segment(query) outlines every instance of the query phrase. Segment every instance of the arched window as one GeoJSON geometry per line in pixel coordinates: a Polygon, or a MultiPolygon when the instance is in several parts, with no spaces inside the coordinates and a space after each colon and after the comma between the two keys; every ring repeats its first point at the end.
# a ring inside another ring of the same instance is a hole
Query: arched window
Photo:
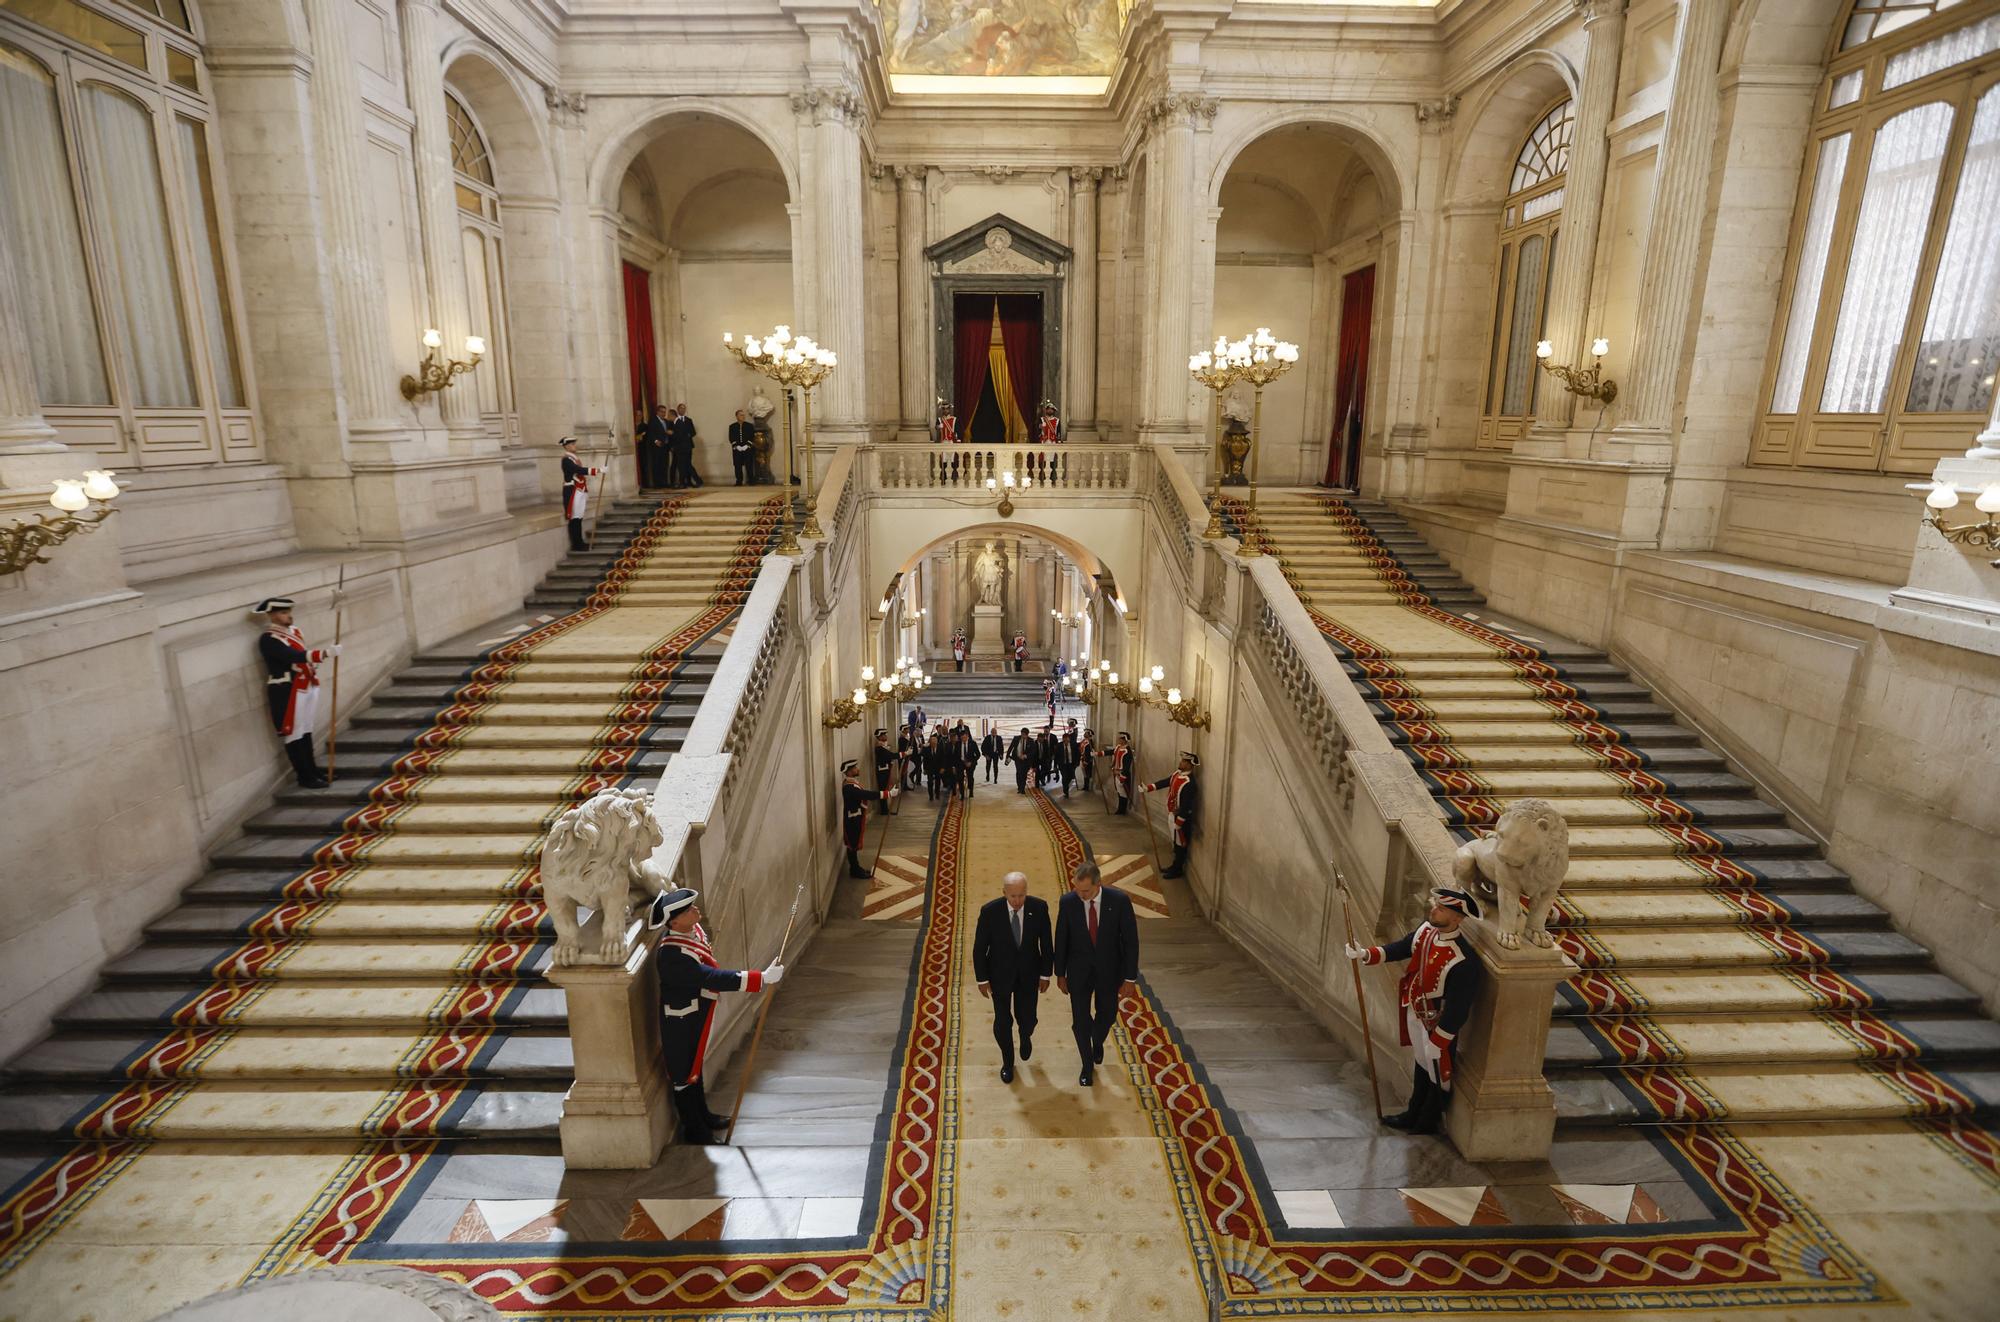
{"type": "Polygon", "coordinates": [[[1550,274],[1553,268],[1573,122],[1572,103],[1566,98],[1549,108],[1536,122],[1517,157],[1502,210],[1488,365],[1477,444],[1489,448],[1511,448],[1534,413],[1538,383],[1534,346],[1542,336],[1550,274]]]}
{"type": "Polygon", "coordinates": [[[1992,6],[1940,0],[1855,0],[1829,61],[1796,211],[1787,274],[1764,387],[1766,406],[1750,457],[1754,464],[1894,472],[1929,472],[1937,458],[1962,451],[1991,411],[2000,339],[2000,25],[1992,6]]]}
{"type": "Polygon", "coordinates": [[[44,413],[69,443],[101,452],[106,461],[147,467],[261,458],[223,199],[217,176],[212,104],[192,16],[184,0],[0,0],[0,215],[32,341],[30,351],[44,413]]]}
{"type": "Polygon", "coordinates": [[[469,322],[473,332],[488,338],[488,352],[481,371],[473,374],[482,416],[490,432],[504,443],[519,442],[519,416],[515,405],[504,292],[504,266],[499,201],[487,140],[467,107],[456,95],[446,92],[446,106],[460,222],[469,322]]]}

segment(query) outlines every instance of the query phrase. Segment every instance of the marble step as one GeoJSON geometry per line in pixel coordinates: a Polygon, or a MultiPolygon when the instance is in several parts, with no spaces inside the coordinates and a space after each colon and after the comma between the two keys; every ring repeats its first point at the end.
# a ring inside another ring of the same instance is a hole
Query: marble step
{"type": "MultiPolygon", "coordinates": [[[[1547,743],[1572,744],[1583,738],[1576,730],[1544,710],[1532,717],[1524,715],[1518,719],[1466,718],[1427,718],[1408,723],[1428,727],[1413,731],[1397,726],[1384,729],[1394,743],[1528,744],[1547,743]]],[[[1619,744],[1647,750],[1698,743],[1696,732],[1663,718],[1622,723],[1608,720],[1602,723],[1613,726],[1619,744]]],[[[1394,718],[1385,713],[1378,717],[1387,726],[1394,718]]]]}
{"type": "MultiPolygon", "coordinates": [[[[429,771],[466,772],[487,776],[521,775],[525,776],[615,772],[630,784],[661,772],[681,741],[677,730],[674,738],[639,750],[462,748],[431,764],[429,771]],[[615,766],[607,761],[607,753],[616,753],[615,766]]],[[[378,740],[375,747],[355,747],[344,734],[338,751],[337,778],[329,788],[311,792],[288,787],[284,793],[320,794],[330,801],[350,802],[361,807],[370,784],[400,771],[398,766],[413,754],[409,744],[378,740]]]]}
{"type": "Polygon", "coordinates": [[[1814,971],[1756,969],[1630,970],[1614,973],[1586,972],[1569,979],[1558,988],[1554,1013],[1560,1017],[1629,1013],[1678,1014],[1796,1013],[1831,1008],[1932,1013],[1979,1013],[1980,997],[1954,979],[1929,968],[1888,966],[1828,979],[1814,971]]]}
{"type": "Polygon", "coordinates": [[[539,898],[421,897],[369,899],[350,895],[323,901],[266,903],[222,900],[207,896],[190,896],[184,904],[146,925],[148,939],[185,940],[200,938],[247,940],[254,934],[272,937],[308,933],[315,939],[398,940],[408,937],[471,940],[484,937],[537,939],[554,935],[553,925],[539,898]]]}
{"type": "MultiPolygon", "coordinates": [[[[562,682],[539,680],[510,680],[473,698],[488,712],[513,707],[535,709],[569,703],[592,702],[611,705],[639,699],[626,696],[641,684],[625,676],[590,682],[562,682]]],[[[407,680],[399,677],[373,694],[376,704],[389,708],[408,707],[437,711],[458,697],[461,684],[448,680],[445,685],[407,680]]],[[[706,694],[712,674],[653,683],[653,701],[698,704],[706,694]]]]}
{"type": "Polygon", "coordinates": [[[1627,927],[1792,925],[1814,927],[1888,927],[1890,920],[1884,909],[1850,892],[1802,890],[1776,886],[1751,889],[1745,888],[1563,891],[1550,918],[1550,928],[1586,928],[1595,932],[1627,927]]]}
{"type": "MultiPolygon", "coordinates": [[[[547,1139],[556,1137],[566,1085],[454,1084],[397,1083],[385,1088],[359,1082],[259,1081],[200,1082],[177,1089],[160,1083],[148,1088],[160,1096],[152,1105],[132,1104],[128,1118],[107,1117],[85,1133],[97,1141],[141,1137],[164,1141],[339,1140],[419,1135],[447,1139],[547,1139]]],[[[105,1104],[104,1094],[92,1088],[23,1087],[0,1094],[0,1138],[46,1140],[77,1135],[78,1121],[105,1104]]],[[[136,1098],[142,1085],[130,1085],[136,1098]]]]}
{"type": "Polygon", "coordinates": [[[188,901],[253,902],[263,905],[328,893],[344,900],[372,901],[402,899],[454,901],[479,900],[488,903],[523,898],[523,868],[518,865],[482,866],[394,865],[371,862],[318,885],[300,880],[310,874],[326,871],[283,866],[219,867],[192,883],[182,896],[188,901]]]}
{"type": "MultiPolygon", "coordinates": [[[[1427,744],[1396,740],[1420,770],[1468,769],[1480,775],[1509,770],[1593,770],[1606,764],[1602,750],[1574,742],[1535,743],[1486,739],[1456,739],[1448,744],[1427,744]]],[[[1631,757],[1638,767],[1651,773],[1703,771],[1722,772],[1726,766],[1720,755],[1697,743],[1665,746],[1649,743],[1643,747],[1619,746],[1620,753],[1631,757]]]]}
{"type": "Polygon", "coordinates": [[[571,775],[482,775],[454,772],[448,764],[437,771],[394,786],[370,786],[363,794],[360,780],[344,780],[325,789],[315,790],[292,786],[279,790],[273,798],[277,806],[311,808],[345,815],[375,804],[532,804],[559,809],[589,797],[596,789],[571,775]]]}
{"type": "Polygon", "coordinates": [[[1700,827],[1703,834],[1713,839],[1715,847],[1669,838],[1659,826],[1583,826],[1570,829],[1569,846],[1572,859],[1603,856],[1622,857],[1719,855],[1736,860],[1775,856],[1817,856],[1819,844],[1809,836],[1783,827],[1700,827]]]}
{"type": "Polygon", "coordinates": [[[1616,1017],[1560,1018],[1552,1024],[1544,1062],[1550,1070],[1594,1066],[1748,1064],[1781,1061],[1788,1065],[1893,1059],[2000,1062],[2000,1025],[1977,1014],[1837,1015],[1744,1013],[1732,1016],[1651,1015],[1635,1018],[1616,1017]]]}
{"type": "Polygon", "coordinates": [[[569,805],[542,800],[514,802],[411,803],[402,806],[391,820],[376,822],[352,822],[353,811],[310,806],[279,806],[254,815],[242,827],[246,834],[257,836],[304,836],[316,839],[354,831],[393,831],[400,834],[454,836],[495,832],[536,834],[547,829],[569,805]]]}
{"type": "MultiPolygon", "coordinates": [[[[524,663],[508,668],[495,693],[579,691],[590,693],[618,694],[641,682],[670,684],[670,693],[694,686],[704,693],[716,670],[712,658],[650,665],[643,662],[593,662],[566,664],[549,661],[524,663]]],[[[471,671],[477,667],[413,666],[398,672],[377,694],[391,699],[401,694],[443,700],[456,697],[461,689],[474,682],[471,671]]]]}
{"type": "MultiPolygon", "coordinates": [[[[357,853],[370,865],[490,867],[515,867],[537,862],[543,831],[523,830],[510,833],[423,834],[410,832],[388,832],[374,838],[363,837],[357,853]]],[[[281,834],[247,835],[215,850],[210,861],[217,866],[292,866],[302,871],[312,868],[324,858],[332,866],[335,842],[332,838],[281,834]]]]}
{"type": "MultiPolygon", "coordinates": [[[[621,606],[638,608],[691,607],[722,603],[715,600],[719,593],[726,590],[747,593],[750,581],[745,579],[738,588],[730,589],[691,586],[680,591],[655,591],[643,589],[631,589],[621,593],[617,599],[621,606]]],[[[534,592],[525,603],[532,608],[567,608],[571,602],[569,598],[534,592]]]]}
{"type": "Polygon", "coordinates": [[[1354,680],[1365,696],[1374,699],[1413,699],[1433,704],[1443,701],[1466,701],[1492,699],[1510,701],[1549,696],[1560,696],[1592,704],[1648,702],[1653,695],[1647,687],[1625,680],[1600,680],[1593,682],[1557,682],[1569,692],[1560,695],[1544,695],[1529,681],[1507,676],[1418,680],[1369,680],[1356,674],[1354,680]]]}
{"type": "Polygon", "coordinates": [[[534,1029],[487,1030],[483,1028],[247,1026],[204,1030],[187,1036],[141,1031],[61,1030],[8,1062],[9,1081],[99,1080],[111,1092],[130,1079],[222,1080],[370,1080],[386,1090],[399,1080],[570,1079],[574,1073],[571,1043],[565,1032],[534,1029]],[[163,1042],[195,1050],[160,1051],[163,1042]]]}
{"type": "MultiPolygon", "coordinates": [[[[1693,824],[1701,826],[1785,826],[1785,814],[1759,799],[1746,797],[1715,799],[1682,797],[1675,800],[1693,824]]],[[[1651,824],[1659,820],[1654,810],[1637,798],[1594,797],[1586,798],[1551,795],[1547,796],[1572,827],[1583,826],[1651,824]]],[[[1461,806],[1441,797],[1440,805],[1449,823],[1489,826],[1498,818],[1494,806],[1504,812],[1506,800],[1461,806]]]]}
{"type": "Polygon", "coordinates": [[[1986,1115],[2000,1108],[2000,1069],[1982,1066],[1943,1070],[1943,1091],[1920,1065],[1908,1070],[1893,1065],[1767,1063],[1705,1065],[1684,1071],[1677,1067],[1636,1067],[1617,1070],[1558,1071],[1550,1077],[1559,1124],[1576,1126],[1683,1122],[1889,1119],[1923,1115],[1986,1115]]]}
{"type": "Polygon", "coordinates": [[[1607,970],[1621,977],[1637,970],[1675,970],[1684,972],[1752,968],[1873,968],[1929,961],[1930,951],[1894,930],[1794,928],[1778,929],[1766,927],[1653,930],[1558,931],[1557,944],[1582,970],[1607,970]]]}
{"type": "MultiPolygon", "coordinates": [[[[1402,678],[1419,682],[1430,679],[1491,679],[1512,678],[1519,673],[1514,665],[1497,656],[1488,658],[1396,658],[1393,663],[1402,678]]],[[[1541,663],[1555,678],[1572,683],[1591,680],[1629,682],[1629,672],[1597,654],[1596,660],[1586,655],[1569,656],[1558,660],[1546,659],[1541,663]]],[[[1367,665],[1356,660],[1343,659],[1341,663],[1347,674],[1358,682],[1366,682],[1367,665]]]]}
{"type": "MultiPolygon", "coordinates": [[[[1456,784],[1447,784],[1441,774],[1424,772],[1420,773],[1437,796],[1485,797],[1501,802],[1527,797],[1562,798],[1629,796],[1640,793],[1631,783],[1606,770],[1488,770],[1477,775],[1477,788],[1469,791],[1456,784]]],[[[1683,802],[1696,801],[1713,802],[1756,795],[1758,789],[1750,782],[1727,771],[1676,771],[1654,767],[1646,773],[1662,784],[1658,792],[1683,802]]]]}
{"type": "MultiPolygon", "coordinates": [[[[1422,710],[1418,716],[1398,715],[1384,700],[1372,700],[1366,705],[1378,721],[1419,720],[1438,722],[1552,722],[1559,716],[1546,701],[1518,693],[1502,698],[1451,698],[1414,700],[1422,710]]],[[[1668,708],[1650,702],[1619,699],[1583,704],[1598,721],[1624,729],[1673,728],[1674,713],[1668,708]]]]}
{"type": "Polygon", "coordinates": [[[539,981],[553,960],[553,942],[470,938],[413,938],[387,945],[373,940],[318,939],[302,941],[152,941],[110,961],[102,971],[106,982],[207,977],[220,982],[286,982],[296,979],[406,982],[426,979],[507,983],[539,981]]]}
{"type": "Polygon", "coordinates": [[[1723,887],[1847,888],[1851,884],[1846,872],[1815,854],[1767,857],[1661,854],[1648,857],[1586,857],[1574,859],[1565,882],[1565,893],[1587,894],[1624,889],[1656,889],[1680,887],[1696,890],[1723,887]]]}
{"type": "MultiPolygon", "coordinates": [[[[557,750],[572,758],[581,756],[578,750],[637,747],[646,748],[679,746],[692,715],[675,716],[670,710],[667,718],[640,726],[612,727],[606,722],[506,726],[482,724],[453,728],[440,745],[460,749],[557,750]]],[[[414,726],[406,720],[385,728],[358,725],[341,736],[340,750],[409,750],[430,727],[428,722],[414,726]]]]}
{"type": "MultiPolygon", "coordinates": [[[[699,704],[699,696],[676,693],[657,697],[595,702],[521,700],[501,693],[452,724],[454,728],[549,724],[587,727],[610,722],[620,715],[618,707],[647,709],[643,718],[648,724],[684,727],[691,724],[699,704]]],[[[436,719],[448,704],[434,702],[421,705],[406,702],[376,701],[355,717],[354,729],[406,730],[413,735],[440,722],[436,719]]]]}
{"type": "Polygon", "coordinates": [[[423,981],[379,979],[365,985],[310,979],[252,981],[233,985],[250,994],[231,1000],[219,1015],[203,1016],[193,1007],[215,985],[207,976],[123,980],[100,987],[66,1006],[54,1019],[58,1031],[145,1028],[163,1031],[215,1020],[233,1026],[268,1028],[436,1028],[454,1025],[565,1029],[567,1024],[565,994],[553,985],[441,979],[423,981]]]}

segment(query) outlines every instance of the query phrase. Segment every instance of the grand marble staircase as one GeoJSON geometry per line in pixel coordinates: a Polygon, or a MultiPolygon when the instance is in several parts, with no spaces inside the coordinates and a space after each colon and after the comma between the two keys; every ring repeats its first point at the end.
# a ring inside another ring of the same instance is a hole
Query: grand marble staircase
{"type": "Polygon", "coordinates": [[[596,527],[596,550],[567,556],[538,588],[509,641],[459,641],[418,654],[340,735],[338,780],[326,790],[285,789],[211,857],[211,870],[188,888],[179,907],[150,925],[144,944],[108,963],[99,986],[59,1014],[53,1034],[10,1062],[0,1102],[0,1138],[552,1138],[572,1065],[561,993],[543,980],[551,945],[535,867],[543,829],[569,805],[603,787],[650,782],[683,738],[766,545],[775,515],[759,495],[723,492],[607,510],[596,527]]]}
{"type": "Polygon", "coordinates": [[[1550,798],[1571,822],[1571,872],[1552,928],[1580,971],[1560,990],[1545,1063],[1562,1121],[1574,1125],[1691,1121],[1965,1116],[2000,1108],[2000,1026],[1983,1016],[1976,995],[1932,967],[1927,950],[1895,930],[1887,913],[1854,892],[1845,873],[1666,705],[1600,652],[1491,619],[1474,591],[1387,505],[1294,491],[1266,496],[1255,514],[1230,501],[1230,517],[1273,554],[1391,739],[1408,754],[1461,839],[1492,823],[1511,798],[1550,798]]]}

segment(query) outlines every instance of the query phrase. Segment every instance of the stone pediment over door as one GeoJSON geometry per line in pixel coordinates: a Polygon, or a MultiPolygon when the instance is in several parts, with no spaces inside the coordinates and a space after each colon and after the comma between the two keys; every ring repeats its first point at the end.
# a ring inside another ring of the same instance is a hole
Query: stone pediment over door
{"type": "Polygon", "coordinates": [[[928,251],[934,275],[970,275],[1060,278],[1071,255],[1068,248],[1003,215],[996,213],[932,245],[928,251]]]}

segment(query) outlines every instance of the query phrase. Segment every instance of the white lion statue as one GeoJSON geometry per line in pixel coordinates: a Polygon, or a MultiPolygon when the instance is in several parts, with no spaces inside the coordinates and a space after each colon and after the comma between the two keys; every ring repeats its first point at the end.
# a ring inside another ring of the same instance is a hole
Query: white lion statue
{"type": "Polygon", "coordinates": [[[652,895],[669,889],[669,881],[649,859],[665,837],[653,813],[651,794],[636,789],[607,789],[563,813],[545,839],[540,858],[541,894],[557,928],[556,964],[615,963],[625,958],[624,935],[629,922],[631,892],[636,887],[652,895]],[[579,907],[587,907],[603,915],[597,949],[591,957],[582,949],[579,907]]]}
{"type": "Polygon", "coordinates": [[[1533,797],[1513,802],[1500,816],[1491,834],[1460,846],[1454,861],[1453,874],[1461,889],[1493,898],[1491,916],[1503,947],[1518,948],[1524,932],[1532,943],[1547,948],[1555,943],[1545,924],[1565,879],[1569,863],[1568,823],[1551,802],[1533,797]]]}

